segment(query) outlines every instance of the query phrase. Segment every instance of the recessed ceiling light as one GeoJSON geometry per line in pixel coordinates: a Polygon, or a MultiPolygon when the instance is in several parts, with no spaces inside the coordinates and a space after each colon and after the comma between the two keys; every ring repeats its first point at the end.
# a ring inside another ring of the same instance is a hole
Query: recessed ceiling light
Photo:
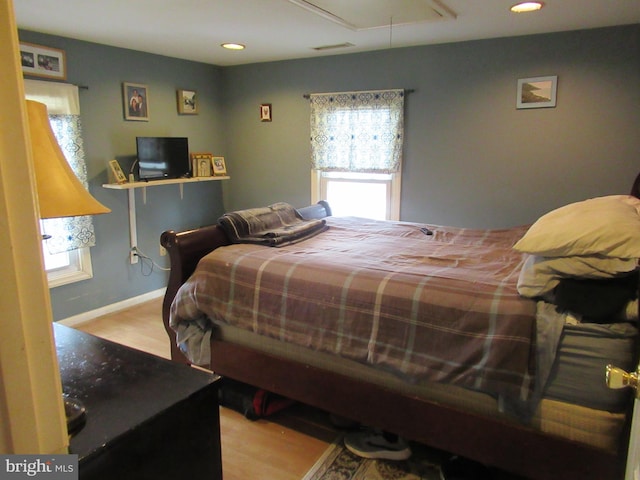
{"type": "Polygon", "coordinates": [[[513,6],[509,9],[515,13],[523,13],[535,11],[539,10],[544,7],[544,2],[521,2],[513,6]]]}
{"type": "Polygon", "coordinates": [[[245,49],[245,45],[236,43],[224,43],[220,45],[225,49],[234,50],[241,50],[245,49]]]}

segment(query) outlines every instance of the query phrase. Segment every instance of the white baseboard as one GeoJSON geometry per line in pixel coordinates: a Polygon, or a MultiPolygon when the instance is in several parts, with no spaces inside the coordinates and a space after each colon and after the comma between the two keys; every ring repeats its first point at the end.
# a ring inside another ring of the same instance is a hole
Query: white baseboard
{"type": "Polygon", "coordinates": [[[166,288],[162,288],[157,290],[153,291],[112,304],[104,306],[100,308],[60,320],[57,323],[67,326],[72,327],[91,321],[100,316],[116,312],[159,297],[164,296],[166,288]]]}

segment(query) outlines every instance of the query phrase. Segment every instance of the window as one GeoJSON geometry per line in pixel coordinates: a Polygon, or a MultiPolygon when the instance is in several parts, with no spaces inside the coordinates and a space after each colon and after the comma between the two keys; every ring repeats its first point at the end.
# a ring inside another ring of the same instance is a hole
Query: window
{"type": "MultiPolygon", "coordinates": [[[[95,245],[95,237],[91,216],[56,218],[41,221],[41,231],[52,237],[42,242],[44,261],[50,288],[86,279],[92,278],[92,267],[89,247],[95,245]]],[[[78,88],[73,85],[55,82],[45,82],[25,79],[25,88],[26,98],[43,103],[47,106],[52,129],[69,164],[86,188],[86,171],[80,121],[78,88]]]]}
{"type": "Polygon", "coordinates": [[[399,219],[401,161],[403,138],[404,90],[386,90],[382,91],[350,92],[311,95],[312,197],[313,204],[321,199],[327,199],[335,216],[352,215],[378,219],[399,219]]]}
{"type": "Polygon", "coordinates": [[[43,242],[43,249],[45,268],[47,275],[49,288],[51,288],[87,279],[92,278],[92,269],[90,251],[88,247],[53,254],[49,253],[46,247],[46,242],[43,242]]]}
{"type": "Polygon", "coordinates": [[[400,177],[399,173],[393,174],[338,172],[326,172],[316,171],[313,183],[318,184],[311,190],[319,193],[312,198],[312,203],[316,203],[320,200],[324,199],[331,205],[333,215],[340,216],[356,216],[381,220],[399,220],[399,211],[400,177]]]}

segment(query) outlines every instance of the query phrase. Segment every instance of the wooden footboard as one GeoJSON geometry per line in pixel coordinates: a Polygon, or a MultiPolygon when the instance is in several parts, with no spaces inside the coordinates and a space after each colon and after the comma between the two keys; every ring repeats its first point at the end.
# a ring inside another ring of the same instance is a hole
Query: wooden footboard
{"type": "Polygon", "coordinates": [[[212,340],[212,368],[217,374],[238,380],[288,397],[333,413],[400,434],[407,438],[536,480],[622,480],[625,452],[608,451],[542,433],[536,430],[490,418],[397,392],[363,381],[226,342],[212,340]]]}
{"type": "MultiPolygon", "coordinates": [[[[410,439],[516,473],[527,478],[543,480],[585,480],[622,479],[626,451],[607,451],[520,426],[399,393],[373,384],[241,346],[214,339],[212,343],[211,367],[217,374],[250,384],[348,418],[395,432],[410,439]]],[[[174,361],[189,363],[176,346],[174,331],[169,326],[169,313],[171,304],[180,286],[191,275],[201,257],[214,249],[229,243],[222,229],[216,225],[179,233],[168,231],[161,235],[161,244],[170,252],[171,272],[163,306],[163,321],[171,342],[171,354],[174,361]]],[[[327,215],[316,206],[311,206],[308,215],[327,215]]],[[[620,444],[626,446],[626,438],[620,444]]]]}
{"type": "Polygon", "coordinates": [[[178,290],[194,271],[200,259],[208,253],[221,246],[228,245],[229,241],[223,230],[217,224],[183,232],[167,231],[163,232],[160,239],[160,243],[167,251],[169,255],[171,268],[168,283],[163,302],[163,322],[171,343],[171,356],[172,360],[183,363],[190,363],[177,347],[175,331],[169,327],[169,317],[171,304],[178,290]]]}

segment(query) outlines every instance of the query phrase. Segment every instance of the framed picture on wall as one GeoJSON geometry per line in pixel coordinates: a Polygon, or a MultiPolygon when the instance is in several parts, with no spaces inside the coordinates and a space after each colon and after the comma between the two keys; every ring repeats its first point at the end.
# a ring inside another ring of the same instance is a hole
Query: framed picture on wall
{"type": "Polygon", "coordinates": [[[536,77],[519,79],[517,85],[517,109],[536,108],[541,108],[556,107],[557,80],[557,76],[546,76],[544,77],[536,77]]]}
{"type": "Polygon", "coordinates": [[[272,105],[270,104],[261,104],[260,107],[260,120],[263,122],[271,122],[272,120],[272,105]]]}
{"type": "Polygon", "coordinates": [[[125,120],[138,121],[149,121],[149,97],[148,88],[146,85],[133,83],[123,82],[123,104],[125,120]]]}
{"type": "Polygon", "coordinates": [[[183,90],[179,89],[177,92],[177,103],[178,113],[184,115],[193,115],[198,113],[198,108],[196,95],[196,91],[192,90],[183,90]]]}
{"type": "Polygon", "coordinates": [[[44,46],[20,42],[20,55],[23,74],[32,76],[50,78],[61,80],[66,80],[66,62],[65,51],[58,49],[44,46]]]}

